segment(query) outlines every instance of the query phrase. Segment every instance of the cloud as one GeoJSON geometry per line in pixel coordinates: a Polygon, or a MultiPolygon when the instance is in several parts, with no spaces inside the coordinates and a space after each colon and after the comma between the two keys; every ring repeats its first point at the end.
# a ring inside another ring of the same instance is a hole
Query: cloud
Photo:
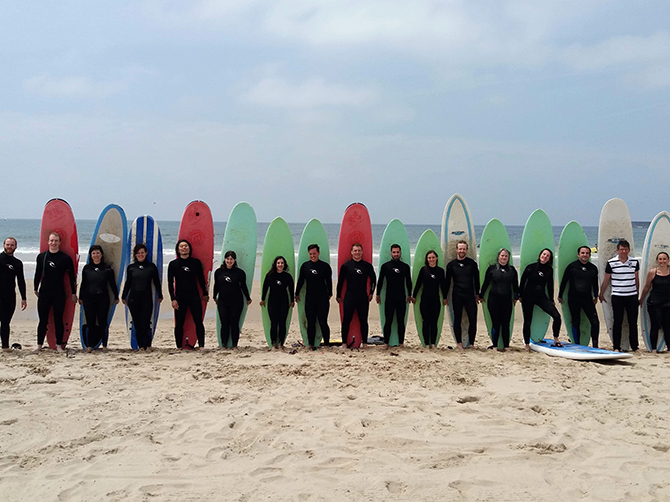
{"type": "Polygon", "coordinates": [[[24,83],[24,88],[29,92],[40,95],[44,97],[69,97],[102,98],[118,94],[128,88],[128,81],[124,80],[107,82],[94,81],[88,77],[73,77],[55,78],[43,74],[27,79],[24,83]]]}

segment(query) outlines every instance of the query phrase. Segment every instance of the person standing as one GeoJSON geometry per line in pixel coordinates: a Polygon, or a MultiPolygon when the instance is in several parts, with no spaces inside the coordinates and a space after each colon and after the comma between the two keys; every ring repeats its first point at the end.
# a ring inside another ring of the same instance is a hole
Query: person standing
{"type": "Polygon", "coordinates": [[[392,244],[390,250],[392,258],[380,267],[379,279],[377,284],[376,299],[377,304],[381,304],[381,292],[385,279],[387,284],[384,306],[385,320],[383,328],[384,341],[385,347],[389,347],[394,315],[397,322],[398,340],[399,346],[403,347],[406,329],[405,320],[407,305],[412,300],[412,279],[409,265],[401,260],[402,253],[401,246],[397,244],[392,244]]]}
{"type": "Polygon", "coordinates": [[[437,265],[438,261],[438,256],[435,250],[429,250],[425,256],[425,265],[420,270],[416,282],[412,296],[412,302],[414,303],[419,291],[423,289],[420,304],[420,311],[422,319],[422,327],[424,343],[429,349],[435,348],[437,343],[438,325],[439,316],[444,305],[446,305],[446,282],[445,273],[443,269],[437,265]],[[444,299],[440,302],[440,290],[444,299]]]}
{"type": "Polygon", "coordinates": [[[649,332],[650,348],[653,353],[657,353],[659,329],[663,329],[664,338],[666,347],[670,349],[670,276],[669,256],[668,253],[662,251],[656,256],[657,267],[653,268],[648,272],[645,286],[640,296],[639,303],[641,306],[646,295],[650,292],[647,302],[647,306],[651,324],[649,332]]]}
{"type": "Polygon", "coordinates": [[[498,253],[496,263],[488,267],[486,271],[483,285],[479,295],[480,301],[484,301],[485,293],[489,286],[491,287],[487,304],[491,320],[491,330],[493,345],[488,348],[495,348],[499,351],[504,351],[509,347],[510,337],[510,325],[513,308],[518,300],[518,275],[515,267],[509,264],[510,251],[502,247],[498,253]],[[503,348],[498,348],[498,341],[502,334],[503,348]]]}
{"type": "Polygon", "coordinates": [[[457,242],[456,249],[457,256],[446,265],[446,288],[448,292],[453,280],[452,304],[453,312],[453,328],[458,348],[462,348],[462,317],[464,309],[468,318],[468,348],[474,348],[477,326],[477,304],[479,300],[478,294],[480,287],[478,264],[474,260],[466,256],[468,251],[468,243],[462,240],[457,242]]]}
{"type": "Polygon", "coordinates": [[[16,286],[18,286],[21,297],[21,310],[25,310],[27,306],[26,287],[22,262],[13,255],[17,247],[17,240],[13,237],[7,237],[3,244],[3,251],[0,255],[0,332],[2,343],[2,350],[9,351],[10,324],[16,307],[16,286]]]}
{"type": "Polygon", "coordinates": [[[223,264],[215,271],[214,280],[213,298],[217,306],[221,328],[221,344],[225,349],[230,341],[233,350],[237,348],[240,334],[240,321],[245,299],[248,306],[252,302],[246,282],[246,273],[237,264],[235,251],[230,250],[225,252],[223,264]]]}
{"type": "Polygon", "coordinates": [[[317,321],[320,327],[324,345],[328,346],[330,339],[330,329],[328,323],[328,317],[332,292],[332,267],[327,263],[320,260],[320,249],[318,244],[309,244],[308,249],[309,261],[304,262],[300,268],[295,294],[295,302],[301,302],[300,293],[302,286],[306,285],[305,303],[304,307],[307,321],[308,348],[315,350],[316,327],[317,321]]]}
{"type": "Polygon", "coordinates": [[[271,344],[273,349],[284,349],[284,345],[287,334],[287,320],[289,311],[294,305],[294,282],[292,277],[289,272],[286,260],[283,256],[277,256],[274,260],[271,269],[265,276],[262,288],[262,299],[260,303],[261,308],[266,306],[266,299],[269,293],[267,309],[271,324],[270,329],[271,344]]]}
{"type": "Polygon", "coordinates": [[[368,319],[369,303],[372,299],[376,284],[376,276],[372,264],[363,259],[363,246],[359,243],[354,243],[351,248],[351,259],[343,264],[339,269],[336,301],[343,304],[342,331],[342,347],[347,347],[347,341],[351,322],[356,312],[360,323],[362,349],[367,348],[367,340],[369,329],[368,319]],[[346,282],[346,293],[342,299],[342,292],[346,282]]]}

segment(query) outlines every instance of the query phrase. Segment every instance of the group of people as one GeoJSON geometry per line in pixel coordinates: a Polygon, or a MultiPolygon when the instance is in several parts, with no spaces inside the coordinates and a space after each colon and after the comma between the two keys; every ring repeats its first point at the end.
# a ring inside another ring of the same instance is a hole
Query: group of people
{"type": "MultiPolygon", "coordinates": [[[[439,258],[435,249],[425,253],[423,265],[413,285],[409,264],[402,261],[402,248],[397,244],[391,245],[391,259],[381,265],[378,283],[373,265],[363,259],[363,246],[357,243],[351,246],[351,258],[339,268],[335,300],[343,306],[341,333],[343,346],[367,345],[369,305],[375,295],[378,304],[384,303],[383,343],[389,347],[395,321],[399,345],[404,346],[406,308],[419,299],[423,343],[431,349],[437,345],[438,320],[452,287],[453,330],[458,347],[463,348],[461,321],[464,312],[468,319],[468,347],[474,346],[477,329],[477,305],[485,301],[491,320],[492,347],[502,351],[509,347],[511,314],[517,301],[522,303],[524,344],[529,351],[534,307],[538,307],[551,317],[554,342],[558,347],[561,317],[554,302],[553,251],[543,248],[535,262],[527,266],[519,279],[516,269],[510,264],[510,250],[502,248],[498,253],[496,262],[487,268],[480,288],[478,263],[467,256],[469,243],[460,240],[456,245],[456,257],[446,265],[446,271],[438,265],[439,258]],[[348,336],[354,315],[358,316],[360,328],[359,340],[348,336]]],[[[84,266],[78,297],[76,293],[76,275],[72,259],[60,249],[61,236],[54,232],[48,236],[48,250],[38,255],[33,288],[38,299],[37,351],[42,350],[51,311],[57,350],[62,351],[64,331],[63,314],[66,303],[66,279],[70,286],[72,302],[82,305],[85,318],[83,340],[89,351],[98,346],[107,347],[109,314],[112,303],[122,302],[129,307],[139,349],[150,351],[153,337],[152,317],[155,299],[162,301],[160,272],[149,259],[145,244],[135,245],[132,263],[127,267],[125,285],[120,296],[113,269],[104,261],[104,249],[97,245],[90,246],[88,263],[84,266]]],[[[599,321],[595,306],[598,300],[605,302],[604,292],[611,286],[614,350],[620,351],[624,313],[628,317],[630,349],[638,351],[637,327],[638,307],[649,292],[647,304],[651,322],[650,340],[654,353],[658,343],[658,332],[662,327],[667,345],[670,337],[670,261],[667,252],[658,253],[656,267],[650,270],[640,296],[639,261],[629,256],[631,246],[623,239],[617,246],[617,256],[608,261],[603,282],[599,288],[597,267],[590,262],[591,250],[588,246],[578,247],[576,260],[566,268],[558,292],[559,304],[567,295],[573,341],[580,343],[580,321],[582,312],[591,324],[591,345],[598,347],[599,321]]],[[[295,285],[285,257],[277,256],[263,280],[261,307],[266,308],[270,322],[270,339],[273,350],[282,349],[286,340],[289,308],[303,300],[307,324],[308,349],[317,350],[317,325],[325,345],[331,343],[328,316],[333,290],[331,266],[320,259],[320,246],[312,243],[308,248],[309,260],[301,265],[295,285]]],[[[191,243],[181,238],[175,248],[177,258],[168,264],[168,289],[175,316],[175,340],[177,347],[184,348],[184,325],[189,311],[194,322],[199,347],[206,345],[202,306],[209,298],[202,263],[192,256],[191,243]]],[[[221,324],[221,343],[225,347],[237,348],[240,332],[240,319],[245,305],[252,302],[245,273],[237,264],[236,251],[228,250],[214,276],[213,294],[221,324]]],[[[16,238],[7,237],[0,255],[0,330],[3,350],[9,350],[10,323],[16,307],[16,285],[21,296],[21,309],[27,307],[26,288],[22,262],[13,256],[17,246],[16,238]]]]}

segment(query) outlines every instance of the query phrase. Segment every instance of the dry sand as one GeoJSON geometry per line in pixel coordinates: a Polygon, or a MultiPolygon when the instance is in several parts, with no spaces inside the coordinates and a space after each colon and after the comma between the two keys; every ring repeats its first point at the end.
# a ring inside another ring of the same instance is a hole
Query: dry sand
{"type": "MultiPolygon", "coordinates": [[[[669,356],[640,354],[630,362],[606,363],[578,362],[521,351],[520,322],[512,340],[513,350],[503,353],[485,350],[489,343],[481,320],[476,349],[465,351],[448,350],[452,336],[447,327],[440,350],[420,349],[411,313],[407,349],[353,352],[336,348],[292,354],[267,351],[256,298],[245,326],[238,352],[217,349],[213,317],[207,317],[208,348],[200,351],[176,351],[169,317],[160,321],[153,354],[128,351],[122,311],[116,313],[108,352],[87,354],[79,350],[70,357],[50,351],[31,356],[28,349],[35,344],[34,298],[28,311],[17,315],[10,341],[22,343],[24,350],[0,354],[0,488],[2,501],[37,500],[172,500],[176,501],[261,500],[491,500],[670,500],[670,466],[669,395],[664,388],[670,379],[669,356]]],[[[372,309],[372,335],[381,333],[376,307],[372,309]]],[[[288,336],[288,345],[300,339],[295,321],[288,336]]],[[[340,333],[334,303],[330,324],[340,333]]],[[[610,341],[603,331],[601,345],[607,348],[610,341]]],[[[78,330],[69,346],[78,348],[78,330]]]]}

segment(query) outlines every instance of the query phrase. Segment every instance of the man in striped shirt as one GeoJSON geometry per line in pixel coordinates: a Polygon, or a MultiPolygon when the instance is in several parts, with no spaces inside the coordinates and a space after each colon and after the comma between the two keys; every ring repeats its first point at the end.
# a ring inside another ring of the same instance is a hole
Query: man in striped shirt
{"type": "Polygon", "coordinates": [[[612,300],[613,322],[612,334],[614,350],[621,351],[621,342],[623,318],[625,312],[628,318],[630,347],[632,351],[638,351],[638,335],[637,331],[638,309],[639,274],[639,260],[629,257],[630,245],[627,240],[621,240],[617,245],[617,252],[618,256],[609,260],[606,266],[604,279],[601,287],[600,298],[601,302],[605,301],[604,292],[611,282],[612,291],[611,302],[612,300]]]}

